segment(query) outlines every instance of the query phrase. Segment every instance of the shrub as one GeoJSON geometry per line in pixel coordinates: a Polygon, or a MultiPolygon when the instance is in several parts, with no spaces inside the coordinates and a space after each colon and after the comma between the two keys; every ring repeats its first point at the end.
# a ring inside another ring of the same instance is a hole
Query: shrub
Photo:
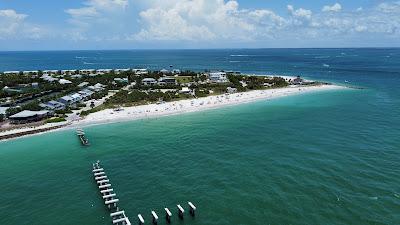
{"type": "Polygon", "coordinates": [[[55,123],[64,122],[67,120],[65,118],[55,117],[56,118],[51,118],[46,120],[46,123],[55,123]]]}

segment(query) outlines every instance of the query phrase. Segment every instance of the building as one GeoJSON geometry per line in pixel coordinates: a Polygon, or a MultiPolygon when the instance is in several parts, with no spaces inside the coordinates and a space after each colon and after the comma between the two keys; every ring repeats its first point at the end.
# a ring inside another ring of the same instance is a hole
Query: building
{"type": "Polygon", "coordinates": [[[227,93],[231,94],[236,93],[237,93],[238,89],[237,91],[237,88],[227,87],[227,93]]]}
{"type": "Polygon", "coordinates": [[[129,82],[128,78],[114,78],[114,81],[121,83],[129,83],[129,82]]]}
{"type": "Polygon", "coordinates": [[[79,74],[84,75],[88,75],[97,73],[96,72],[96,70],[94,69],[83,69],[85,70],[81,70],[80,69],[79,74]]]}
{"type": "Polygon", "coordinates": [[[133,72],[137,75],[144,75],[148,74],[148,70],[146,69],[133,69],[133,72]]]}
{"type": "Polygon", "coordinates": [[[101,91],[105,89],[105,85],[98,83],[92,86],[88,86],[87,88],[92,91],[97,92],[101,91]]]}
{"type": "Polygon", "coordinates": [[[95,71],[99,74],[108,74],[112,72],[114,70],[110,69],[99,69],[95,71]]]}
{"type": "Polygon", "coordinates": [[[172,74],[181,74],[181,71],[178,69],[173,69],[172,72],[172,74]]]}
{"type": "Polygon", "coordinates": [[[37,70],[33,70],[35,71],[23,71],[23,74],[26,75],[38,75],[39,71],[37,70]]]}
{"type": "Polygon", "coordinates": [[[228,82],[227,75],[225,72],[213,72],[209,73],[209,78],[212,82],[221,83],[228,82]]]}
{"type": "Polygon", "coordinates": [[[63,85],[70,84],[72,84],[72,82],[68,80],[64,79],[60,79],[58,82],[63,85]]]}
{"type": "Polygon", "coordinates": [[[163,69],[159,71],[163,74],[168,74],[170,72],[168,70],[164,69],[163,69]]]}
{"type": "Polygon", "coordinates": [[[61,75],[73,75],[77,74],[78,71],[76,70],[61,70],[61,75]]]}
{"type": "Polygon", "coordinates": [[[45,109],[53,111],[62,110],[64,110],[66,107],[66,105],[60,102],[58,102],[53,100],[51,101],[50,101],[44,104],[39,104],[39,106],[45,109]]]}
{"type": "Polygon", "coordinates": [[[161,85],[176,85],[177,83],[176,79],[172,77],[162,77],[158,79],[158,84],[161,85]]]}
{"type": "Polygon", "coordinates": [[[87,99],[94,94],[94,92],[88,89],[83,90],[78,92],[82,97],[83,99],[87,99]]]}
{"type": "Polygon", "coordinates": [[[72,98],[69,96],[64,96],[57,100],[58,102],[62,103],[67,106],[73,104],[74,102],[73,103],[73,98],[72,98]]]}
{"type": "Polygon", "coordinates": [[[44,73],[42,74],[56,75],[59,73],[59,70],[46,70],[42,71],[44,73]]]}
{"type": "Polygon", "coordinates": [[[0,107],[0,117],[2,114],[3,118],[7,115],[6,114],[7,109],[9,109],[9,107],[0,107]]]}
{"type": "Polygon", "coordinates": [[[57,78],[53,78],[53,77],[47,74],[43,74],[40,78],[48,82],[54,82],[59,80],[57,78]]]}
{"type": "Polygon", "coordinates": [[[178,91],[180,92],[178,93],[185,94],[191,94],[192,92],[191,88],[190,90],[189,87],[182,87],[182,89],[178,91]]]}
{"type": "Polygon", "coordinates": [[[132,70],[128,68],[126,69],[115,69],[114,72],[116,74],[120,74],[124,72],[128,72],[132,70]]]}
{"type": "Polygon", "coordinates": [[[9,117],[11,123],[16,124],[21,124],[39,121],[49,117],[51,115],[49,111],[45,110],[41,111],[35,111],[25,110],[21,112],[20,112],[9,117]]]}
{"type": "Polygon", "coordinates": [[[241,72],[237,71],[226,71],[226,74],[229,75],[241,75],[241,72]]]}
{"type": "Polygon", "coordinates": [[[145,85],[153,85],[157,84],[157,81],[153,78],[145,78],[142,80],[142,84],[145,85]]]}
{"type": "Polygon", "coordinates": [[[87,82],[83,82],[79,84],[78,87],[82,89],[83,88],[87,86],[88,85],[90,84],[87,82]]]}
{"type": "Polygon", "coordinates": [[[20,73],[20,71],[4,71],[3,74],[6,75],[19,75],[20,73]]]}
{"type": "Polygon", "coordinates": [[[302,85],[304,81],[300,76],[297,76],[296,78],[292,80],[291,84],[296,85],[302,85]]]}
{"type": "Polygon", "coordinates": [[[78,103],[82,101],[83,99],[83,98],[79,93],[75,93],[69,96],[73,99],[73,103],[78,103]]]}
{"type": "Polygon", "coordinates": [[[82,75],[78,74],[75,74],[70,76],[72,79],[82,78],[82,75]]]}

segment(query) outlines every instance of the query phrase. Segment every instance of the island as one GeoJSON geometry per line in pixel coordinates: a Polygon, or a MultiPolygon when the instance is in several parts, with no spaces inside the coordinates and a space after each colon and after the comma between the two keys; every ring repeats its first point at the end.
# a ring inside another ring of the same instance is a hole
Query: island
{"type": "Polygon", "coordinates": [[[305,80],[299,76],[257,75],[243,74],[237,71],[182,71],[178,69],[163,69],[159,70],[137,69],[84,69],[78,70],[6,71],[0,74],[0,139],[7,139],[51,130],[69,126],[81,126],[86,124],[101,123],[138,119],[200,110],[253,101],[260,99],[269,99],[299,93],[318,90],[335,89],[340,87],[329,83],[305,80]]]}

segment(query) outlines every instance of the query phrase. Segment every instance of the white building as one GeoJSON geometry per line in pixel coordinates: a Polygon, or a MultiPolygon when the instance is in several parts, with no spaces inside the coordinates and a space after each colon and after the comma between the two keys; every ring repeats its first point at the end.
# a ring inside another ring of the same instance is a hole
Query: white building
{"type": "Polygon", "coordinates": [[[20,71],[4,71],[3,74],[6,75],[19,75],[20,73],[20,71]]]}
{"type": "Polygon", "coordinates": [[[129,82],[128,78],[114,78],[114,81],[121,83],[128,83],[129,82]]]}
{"type": "Polygon", "coordinates": [[[78,85],[79,88],[83,88],[87,86],[88,85],[90,84],[87,82],[83,82],[78,85]]]}
{"type": "Polygon", "coordinates": [[[60,84],[64,85],[68,84],[72,84],[72,82],[68,80],[64,79],[60,79],[59,82],[60,84]]]}
{"type": "Polygon", "coordinates": [[[165,69],[163,69],[159,71],[163,74],[165,74],[169,73],[169,71],[165,69]]]}
{"type": "Polygon", "coordinates": [[[54,78],[47,74],[43,74],[40,78],[48,82],[53,82],[59,80],[56,78],[54,78]]]}
{"type": "Polygon", "coordinates": [[[133,69],[133,72],[137,75],[144,75],[148,74],[148,73],[147,69],[133,69]]]}
{"type": "Polygon", "coordinates": [[[225,72],[213,72],[209,73],[209,78],[212,82],[221,83],[228,82],[227,76],[225,72]]]}
{"type": "Polygon", "coordinates": [[[43,70],[43,72],[42,70],[43,74],[55,75],[58,74],[59,71],[57,70],[43,70]]]}
{"type": "Polygon", "coordinates": [[[114,72],[115,74],[119,74],[124,72],[128,72],[132,70],[128,68],[126,69],[115,69],[114,72]]]}
{"type": "Polygon", "coordinates": [[[61,70],[61,75],[72,75],[76,74],[77,71],[75,70],[61,70]]]}
{"type": "Polygon", "coordinates": [[[145,85],[153,85],[157,84],[157,81],[153,78],[145,78],[142,80],[142,84],[145,85]]]}
{"type": "Polygon", "coordinates": [[[99,74],[108,74],[112,72],[114,70],[110,69],[99,69],[95,71],[99,74]]]}
{"type": "Polygon", "coordinates": [[[178,93],[187,94],[191,94],[192,92],[191,88],[190,90],[189,87],[182,87],[182,89],[178,91],[180,92],[178,93]]]}

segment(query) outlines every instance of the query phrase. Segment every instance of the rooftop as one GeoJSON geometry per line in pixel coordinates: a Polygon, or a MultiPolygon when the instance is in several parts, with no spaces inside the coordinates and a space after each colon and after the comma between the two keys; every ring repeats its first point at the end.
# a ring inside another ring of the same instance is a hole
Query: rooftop
{"type": "Polygon", "coordinates": [[[35,111],[25,110],[23,111],[18,113],[11,116],[10,115],[11,120],[13,118],[19,118],[30,117],[39,115],[43,115],[48,113],[50,112],[46,110],[40,111],[35,111]]]}

